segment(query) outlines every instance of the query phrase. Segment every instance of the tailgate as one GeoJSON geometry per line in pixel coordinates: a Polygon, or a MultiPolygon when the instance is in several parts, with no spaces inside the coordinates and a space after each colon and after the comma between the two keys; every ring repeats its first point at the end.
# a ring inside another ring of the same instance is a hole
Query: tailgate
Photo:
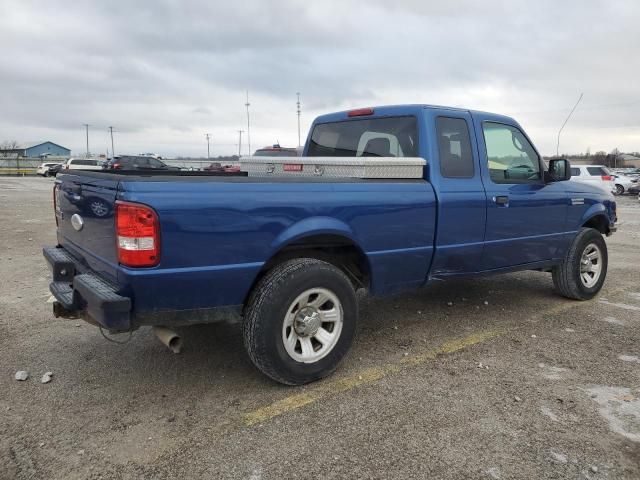
{"type": "Polygon", "coordinates": [[[116,281],[117,254],[116,247],[114,217],[114,209],[118,185],[118,180],[106,178],[98,178],[80,173],[66,174],[57,177],[55,192],[58,242],[85,264],[98,273],[112,281],[116,281]]]}

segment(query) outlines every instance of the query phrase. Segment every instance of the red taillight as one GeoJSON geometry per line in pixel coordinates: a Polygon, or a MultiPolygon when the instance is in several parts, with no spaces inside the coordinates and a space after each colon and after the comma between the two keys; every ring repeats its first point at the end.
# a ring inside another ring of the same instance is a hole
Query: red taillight
{"type": "Polygon", "coordinates": [[[603,181],[612,181],[612,176],[610,175],[603,175],[602,178],[603,181]]]}
{"type": "Polygon", "coordinates": [[[375,112],[373,108],[360,108],[362,109],[357,109],[349,111],[348,112],[348,117],[363,116],[371,115],[375,112]]]}
{"type": "Polygon", "coordinates": [[[59,186],[58,184],[54,184],[53,191],[53,199],[54,213],[56,224],[57,227],[58,225],[58,220],[57,201],[57,193],[59,186]]]}
{"type": "Polygon", "coordinates": [[[112,167],[114,169],[118,169],[122,168],[122,165],[118,163],[114,163],[112,167]]]}
{"type": "Polygon", "coordinates": [[[154,210],[147,206],[130,202],[116,201],[116,211],[115,220],[119,263],[132,267],[152,267],[159,263],[160,244],[159,233],[159,223],[157,215],[154,210]]]}

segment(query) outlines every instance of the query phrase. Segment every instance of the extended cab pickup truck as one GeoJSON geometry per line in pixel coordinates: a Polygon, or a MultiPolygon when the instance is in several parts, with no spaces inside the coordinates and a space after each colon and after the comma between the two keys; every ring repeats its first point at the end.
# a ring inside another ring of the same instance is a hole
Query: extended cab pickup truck
{"type": "Polygon", "coordinates": [[[111,332],[128,332],[143,326],[182,326],[236,317],[241,320],[247,354],[258,369],[276,381],[292,385],[313,381],[331,373],[349,350],[359,313],[355,292],[361,287],[378,296],[426,285],[431,281],[531,269],[550,272],[556,292],[571,299],[590,300],[602,287],[607,271],[607,247],[603,237],[615,231],[616,205],[611,194],[595,186],[570,181],[570,164],[564,159],[551,160],[547,166],[519,124],[507,116],[420,104],[359,109],[320,116],[312,125],[302,157],[274,158],[264,176],[242,173],[210,175],[202,172],[114,173],[73,171],[59,176],[53,189],[58,245],[43,249],[53,274],[54,315],[64,317],[80,317],[111,332]],[[359,162],[376,175],[348,174],[338,178],[322,174],[332,170],[331,158],[359,162]],[[392,167],[410,159],[420,178],[398,178],[392,167]],[[375,170],[382,161],[390,170],[375,170]],[[273,171],[276,164],[286,175],[273,171]],[[318,163],[310,174],[307,166],[318,163]]]}

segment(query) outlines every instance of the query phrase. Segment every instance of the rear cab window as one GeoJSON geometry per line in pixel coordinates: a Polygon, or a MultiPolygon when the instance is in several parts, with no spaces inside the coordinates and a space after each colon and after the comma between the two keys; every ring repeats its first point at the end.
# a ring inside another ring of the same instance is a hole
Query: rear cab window
{"type": "Polygon", "coordinates": [[[461,118],[445,117],[441,116],[436,118],[436,129],[438,141],[438,149],[440,161],[440,167],[441,175],[446,178],[472,178],[474,175],[474,163],[468,126],[466,121],[461,118]]]}
{"type": "Polygon", "coordinates": [[[297,156],[297,151],[294,149],[259,149],[254,152],[253,156],[265,156],[288,157],[297,156]]]}
{"type": "Polygon", "coordinates": [[[361,119],[319,124],[314,127],[307,152],[308,156],[347,157],[418,157],[418,130],[416,117],[412,116],[390,117],[361,119]]]}

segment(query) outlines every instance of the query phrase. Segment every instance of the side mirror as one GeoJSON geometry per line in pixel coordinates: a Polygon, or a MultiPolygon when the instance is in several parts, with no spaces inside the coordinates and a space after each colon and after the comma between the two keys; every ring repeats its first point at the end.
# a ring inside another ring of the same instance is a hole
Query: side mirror
{"type": "Polygon", "coordinates": [[[550,182],[565,181],[571,179],[571,169],[570,162],[566,159],[559,158],[557,159],[551,159],[549,162],[549,167],[547,172],[545,172],[545,181],[550,182]]]}

